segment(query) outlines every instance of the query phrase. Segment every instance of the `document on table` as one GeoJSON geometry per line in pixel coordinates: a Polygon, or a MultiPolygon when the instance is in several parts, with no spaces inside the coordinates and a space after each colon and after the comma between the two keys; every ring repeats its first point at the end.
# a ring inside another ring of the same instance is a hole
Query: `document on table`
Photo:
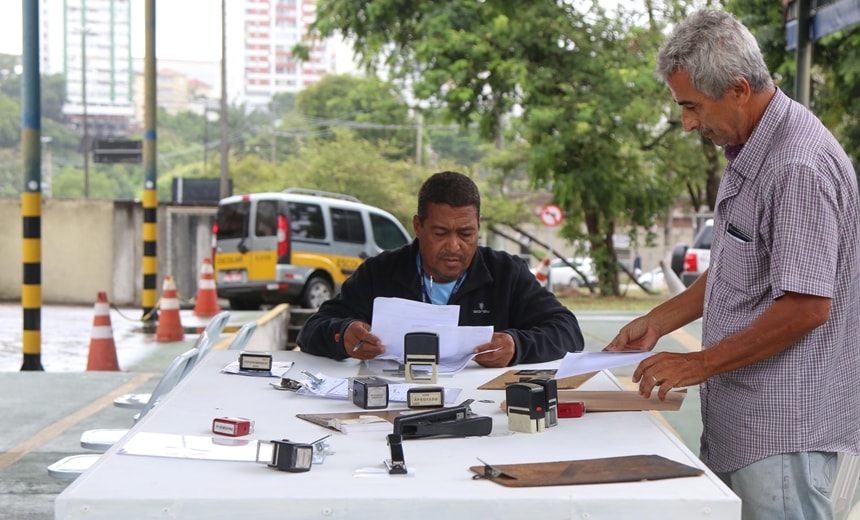
{"type": "Polygon", "coordinates": [[[239,361],[237,360],[225,366],[221,371],[222,373],[251,376],[264,377],[282,377],[293,367],[293,362],[289,361],[285,362],[273,361],[272,366],[270,371],[260,370],[243,370],[239,368],[239,361]]]}
{"type": "Polygon", "coordinates": [[[409,332],[431,332],[439,335],[439,372],[452,374],[460,371],[474,356],[473,347],[491,342],[493,331],[492,326],[459,326],[459,305],[436,305],[398,298],[386,298],[376,297],[374,301],[371,329],[372,333],[379,337],[387,351],[378,358],[396,360],[402,363],[404,359],[404,335],[409,332]]]}
{"type": "Polygon", "coordinates": [[[219,437],[143,432],[138,432],[132,436],[118,452],[120,454],[207,460],[240,461],[254,462],[256,458],[257,440],[241,439],[229,437],[219,437]]]}
{"type": "Polygon", "coordinates": [[[558,369],[555,375],[556,379],[612,368],[633,364],[637,364],[643,360],[653,355],[653,352],[631,351],[602,351],[598,352],[585,352],[567,353],[562,360],[558,369]]]}
{"type": "MultiPolygon", "coordinates": [[[[348,379],[344,378],[334,378],[326,376],[319,372],[316,376],[324,382],[320,385],[313,385],[308,381],[302,382],[302,388],[297,391],[297,395],[302,395],[346,400],[350,398],[350,383],[348,379]]],[[[409,388],[421,386],[428,386],[421,384],[399,383],[389,383],[389,402],[406,402],[409,388]]],[[[462,390],[459,388],[453,388],[443,387],[445,403],[453,403],[462,390]]]]}

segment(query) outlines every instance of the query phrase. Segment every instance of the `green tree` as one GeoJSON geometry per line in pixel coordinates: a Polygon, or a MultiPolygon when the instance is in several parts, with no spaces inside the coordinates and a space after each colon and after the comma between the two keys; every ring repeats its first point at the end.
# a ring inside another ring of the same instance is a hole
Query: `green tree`
{"type": "Polygon", "coordinates": [[[523,110],[522,136],[528,143],[528,167],[535,185],[550,185],[557,201],[565,208],[567,217],[562,233],[569,239],[587,238],[600,275],[603,294],[618,294],[617,258],[612,239],[620,225],[651,226],[673,201],[676,186],[655,168],[656,140],[671,133],[664,130],[667,113],[664,90],[653,78],[653,60],[664,22],[655,8],[648,29],[638,29],[631,14],[608,15],[596,4],[581,13],[570,2],[509,2],[501,0],[469,0],[441,3],[427,0],[405,3],[394,0],[322,0],[318,3],[316,29],[324,36],[340,33],[352,37],[356,53],[371,70],[382,64],[392,76],[411,86],[415,96],[433,106],[444,107],[452,119],[465,125],[477,117],[484,137],[495,138],[500,134],[500,121],[518,104],[523,110]]]}
{"type": "Polygon", "coordinates": [[[302,115],[318,125],[322,131],[327,132],[336,127],[348,127],[353,129],[356,135],[370,143],[380,145],[387,142],[383,147],[392,159],[402,159],[414,157],[416,124],[409,116],[409,107],[396,91],[395,87],[376,78],[361,78],[349,75],[327,75],[319,82],[301,91],[296,98],[296,109],[302,115]]]}
{"type": "MultiPolygon", "coordinates": [[[[860,25],[855,25],[814,42],[813,61],[810,79],[810,108],[835,135],[855,164],[860,164],[860,72],[860,25]]],[[[796,76],[796,52],[786,51],[787,41],[784,21],[787,14],[780,3],[763,0],[726,0],[725,7],[749,27],[761,45],[766,62],[773,74],[777,85],[790,96],[794,97],[796,76]]]]}

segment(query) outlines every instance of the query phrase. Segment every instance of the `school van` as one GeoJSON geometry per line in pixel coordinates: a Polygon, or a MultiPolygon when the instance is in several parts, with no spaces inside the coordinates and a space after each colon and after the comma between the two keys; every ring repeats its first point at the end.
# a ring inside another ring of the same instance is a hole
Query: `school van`
{"type": "Polygon", "coordinates": [[[352,196],[306,189],[292,188],[280,192],[247,194],[228,197],[219,202],[216,221],[213,226],[213,266],[218,296],[229,300],[232,310],[258,309],[261,304],[289,303],[315,309],[339,291],[341,285],[365,259],[386,250],[394,249],[410,242],[410,236],[400,222],[386,211],[362,203],[352,196]]]}

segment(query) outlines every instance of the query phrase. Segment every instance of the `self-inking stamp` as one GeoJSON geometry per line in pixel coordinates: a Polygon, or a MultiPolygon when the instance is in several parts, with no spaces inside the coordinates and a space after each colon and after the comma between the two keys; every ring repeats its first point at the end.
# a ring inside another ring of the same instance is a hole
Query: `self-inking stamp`
{"type": "Polygon", "coordinates": [[[389,387],[387,381],[371,376],[372,377],[358,378],[353,379],[352,392],[352,399],[354,404],[364,409],[383,409],[388,407],[389,403],[389,387]]]}
{"type": "Polygon", "coordinates": [[[437,334],[428,332],[411,332],[404,335],[405,381],[409,383],[436,383],[438,375],[439,347],[439,339],[437,334]]]}
{"type": "Polygon", "coordinates": [[[510,384],[506,388],[506,401],[509,430],[524,433],[535,433],[544,431],[546,423],[546,412],[545,405],[546,401],[544,387],[535,383],[523,382],[510,384]]]}
{"type": "Polygon", "coordinates": [[[557,426],[558,422],[558,397],[557,380],[550,378],[532,378],[526,382],[538,384],[543,387],[544,391],[545,401],[544,407],[545,411],[545,428],[557,426]]]}
{"type": "Polygon", "coordinates": [[[310,444],[291,442],[287,440],[277,440],[267,441],[259,440],[257,445],[256,462],[266,464],[271,467],[281,471],[292,472],[305,472],[310,470],[313,462],[314,452],[314,446],[310,444]]]}

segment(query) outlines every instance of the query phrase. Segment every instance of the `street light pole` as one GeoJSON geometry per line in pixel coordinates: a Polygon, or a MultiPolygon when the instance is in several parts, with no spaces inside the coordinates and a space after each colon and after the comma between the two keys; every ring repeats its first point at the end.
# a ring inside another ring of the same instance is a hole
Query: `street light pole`
{"type": "Polygon", "coordinates": [[[221,53],[221,88],[220,111],[220,132],[221,140],[220,144],[221,162],[220,181],[219,185],[220,197],[225,199],[229,194],[229,183],[228,164],[229,150],[228,127],[228,121],[226,81],[226,0],[222,0],[221,53]]]}
{"type": "Polygon", "coordinates": [[[90,195],[89,180],[89,154],[90,150],[88,126],[87,99],[86,59],[86,40],[87,30],[84,26],[81,31],[81,35],[82,47],[81,45],[82,56],[81,65],[82,69],[81,73],[82,77],[82,107],[83,129],[83,152],[84,174],[84,195],[85,199],[89,199],[90,195]]]}

